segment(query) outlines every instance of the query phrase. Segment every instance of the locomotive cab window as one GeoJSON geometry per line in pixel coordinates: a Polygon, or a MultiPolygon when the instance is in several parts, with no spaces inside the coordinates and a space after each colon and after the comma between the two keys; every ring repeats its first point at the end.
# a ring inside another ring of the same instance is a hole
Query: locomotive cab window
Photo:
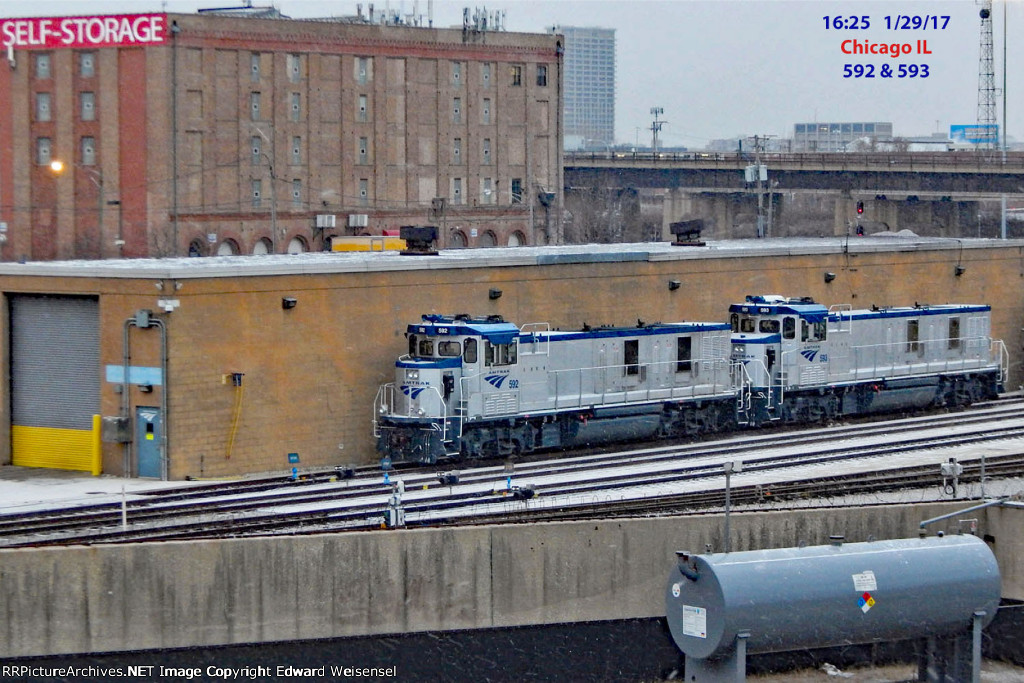
{"type": "Polygon", "coordinates": [[[730,317],[731,327],[731,331],[735,333],[739,331],[739,315],[733,312],[730,317]]]}
{"type": "Polygon", "coordinates": [[[463,354],[463,361],[470,364],[476,363],[478,359],[477,342],[476,338],[469,338],[465,340],[463,354]]]}
{"type": "Polygon", "coordinates": [[[677,361],[676,372],[689,372],[692,368],[692,339],[689,337],[677,337],[677,361]]]}
{"type": "Polygon", "coordinates": [[[827,328],[825,321],[810,323],[806,320],[801,320],[801,340],[806,342],[808,341],[813,342],[826,340],[827,328]]]}
{"type": "Polygon", "coordinates": [[[513,341],[507,344],[493,344],[488,341],[484,341],[485,355],[485,365],[490,366],[499,366],[516,364],[517,360],[517,342],[513,341]]]}
{"type": "Polygon", "coordinates": [[[746,317],[740,320],[740,331],[744,333],[752,333],[756,331],[756,323],[754,318],[746,317]]]}
{"type": "Polygon", "coordinates": [[[422,357],[432,357],[434,354],[434,342],[430,339],[421,339],[419,343],[418,355],[422,357]]]}
{"type": "Polygon", "coordinates": [[[958,317],[951,317],[948,321],[948,349],[959,349],[961,345],[960,320],[958,317]]]}
{"type": "Polygon", "coordinates": [[[765,319],[760,321],[759,326],[759,331],[762,333],[778,333],[780,329],[780,322],[776,319],[765,319]]]}
{"type": "Polygon", "coordinates": [[[796,325],[795,318],[791,317],[787,317],[783,319],[783,338],[788,339],[795,339],[796,325]]]}
{"type": "Polygon", "coordinates": [[[437,346],[438,355],[442,357],[457,357],[461,355],[460,343],[457,341],[440,341],[437,346]]]}

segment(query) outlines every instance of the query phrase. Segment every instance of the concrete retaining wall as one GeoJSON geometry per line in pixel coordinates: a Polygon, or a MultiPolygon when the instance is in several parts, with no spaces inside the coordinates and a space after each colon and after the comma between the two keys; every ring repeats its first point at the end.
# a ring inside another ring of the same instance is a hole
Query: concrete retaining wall
{"type": "MultiPolygon", "coordinates": [[[[367,635],[663,616],[663,587],[678,548],[703,552],[706,544],[722,549],[722,516],[698,516],[336,534],[328,535],[112,546],[3,550],[0,558],[0,658],[367,635]]],[[[734,550],[826,543],[830,534],[843,534],[849,542],[915,536],[920,520],[965,507],[963,503],[932,504],[737,514],[732,520],[734,550]]],[[[1005,582],[1021,598],[1019,568],[1004,553],[1016,550],[1008,527],[1020,524],[1024,510],[999,510],[992,530],[982,513],[980,533],[994,535],[1005,582]]]]}

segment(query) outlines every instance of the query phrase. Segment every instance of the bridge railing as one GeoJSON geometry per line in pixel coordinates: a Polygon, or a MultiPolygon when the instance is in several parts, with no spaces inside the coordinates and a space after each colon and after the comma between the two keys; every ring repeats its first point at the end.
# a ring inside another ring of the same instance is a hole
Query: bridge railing
{"type": "MultiPolygon", "coordinates": [[[[1024,152],[976,151],[923,152],[779,153],[763,153],[759,155],[761,163],[774,167],[817,169],[859,169],[870,168],[892,170],[990,171],[996,169],[1024,172],[1024,152]]],[[[597,152],[565,152],[563,165],[570,166],[590,164],[604,166],[691,166],[697,168],[742,168],[754,162],[754,154],[745,152],[658,152],[601,151],[597,152]]]]}

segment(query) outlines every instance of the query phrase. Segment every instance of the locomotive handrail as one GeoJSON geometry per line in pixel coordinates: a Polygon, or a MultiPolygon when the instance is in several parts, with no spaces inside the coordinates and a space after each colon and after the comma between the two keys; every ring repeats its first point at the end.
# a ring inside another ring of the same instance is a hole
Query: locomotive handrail
{"type": "Polygon", "coordinates": [[[1005,387],[1005,383],[1008,377],[1009,358],[1008,351],[1004,343],[1001,339],[992,339],[990,342],[990,354],[992,351],[992,347],[994,347],[994,353],[991,355],[996,355],[999,359],[999,384],[1005,387]]]}
{"type": "MultiPolygon", "coordinates": [[[[997,341],[983,336],[963,337],[956,337],[961,356],[956,358],[947,358],[932,360],[919,360],[926,355],[927,345],[938,344],[948,347],[953,338],[927,339],[919,340],[913,350],[903,349],[912,342],[902,341],[852,346],[853,363],[848,373],[855,379],[859,379],[862,372],[869,371],[869,378],[885,379],[885,375],[880,374],[880,370],[886,370],[892,375],[910,376],[928,374],[936,371],[935,365],[941,364],[943,372],[968,370],[971,366],[979,368],[992,364],[993,350],[990,346],[997,341]],[[979,353],[977,357],[965,357],[963,353],[972,347],[984,349],[984,342],[989,342],[990,350],[986,357],[979,353]],[[862,367],[861,363],[867,353],[871,353],[871,367],[862,367]],[[890,360],[880,362],[878,357],[880,353],[893,356],[890,360]]],[[[995,351],[1000,355],[996,361],[1002,376],[1003,368],[1001,352],[995,351]]],[[[1008,353],[1006,364],[1008,372],[1008,353]]]]}
{"type": "Polygon", "coordinates": [[[828,316],[826,320],[833,315],[838,318],[836,327],[829,330],[834,333],[852,333],[852,324],[853,320],[852,316],[853,304],[845,303],[843,304],[834,304],[829,307],[828,312],[828,316]],[[846,320],[849,324],[847,327],[843,328],[844,313],[846,313],[846,320]]]}
{"type": "Polygon", "coordinates": [[[394,409],[394,395],[395,383],[387,383],[379,387],[373,404],[373,436],[376,438],[381,437],[380,426],[378,419],[382,413],[380,408],[394,409]]]}
{"type": "MultiPolygon", "coordinates": [[[[549,355],[550,337],[550,324],[546,322],[537,322],[533,323],[526,323],[520,327],[520,337],[525,334],[531,334],[534,338],[534,345],[543,342],[542,350],[534,352],[529,352],[530,354],[541,355],[549,355]],[[541,332],[546,333],[542,337],[541,332]]],[[[526,353],[521,348],[519,353],[526,353]]],[[[520,347],[524,346],[521,341],[520,347]]]]}
{"type": "Polygon", "coordinates": [[[675,372],[670,373],[671,381],[668,386],[633,388],[626,386],[613,390],[608,390],[607,371],[621,372],[623,377],[627,368],[637,368],[636,377],[653,376],[652,368],[679,366],[679,360],[661,361],[650,363],[609,365],[548,371],[554,382],[554,408],[582,407],[588,404],[583,400],[585,373],[593,373],[593,394],[599,405],[617,405],[648,402],[656,399],[651,392],[669,391],[667,398],[677,398],[679,389],[689,389],[689,397],[718,395],[725,391],[732,392],[732,386],[728,371],[723,372],[722,367],[727,367],[729,360],[724,358],[691,360],[691,377],[697,378],[710,373],[709,389],[702,391],[697,391],[698,383],[682,384],[675,379],[681,373],[675,372]],[[566,376],[571,374],[577,376],[575,397],[563,396],[560,390],[566,376]],[[608,401],[609,394],[622,394],[622,400],[608,401]],[[598,373],[604,375],[598,392],[598,373]],[[639,397],[629,397],[638,392],[643,392],[639,397]],[[725,374],[724,380],[719,374],[725,374]]]}

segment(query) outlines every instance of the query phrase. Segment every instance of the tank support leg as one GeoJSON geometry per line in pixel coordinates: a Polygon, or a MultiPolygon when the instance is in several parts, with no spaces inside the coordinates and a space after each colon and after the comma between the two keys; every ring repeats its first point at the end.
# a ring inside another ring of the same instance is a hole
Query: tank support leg
{"type": "Polygon", "coordinates": [[[981,649],[982,643],[982,621],[986,613],[983,611],[976,611],[973,615],[972,642],[972,664],[971,683],[981,683],[981,673],[982,653],[981,649]]]}
{"type": "Polygon", "coordinates": [[[749,631],[741,631],[737,633],[735,643],[736,647],[731,653],[719,659],[697,659],[685,656],[685,680],[689,683],[746,683],[746,642],[750,635],[749,631]]]}

